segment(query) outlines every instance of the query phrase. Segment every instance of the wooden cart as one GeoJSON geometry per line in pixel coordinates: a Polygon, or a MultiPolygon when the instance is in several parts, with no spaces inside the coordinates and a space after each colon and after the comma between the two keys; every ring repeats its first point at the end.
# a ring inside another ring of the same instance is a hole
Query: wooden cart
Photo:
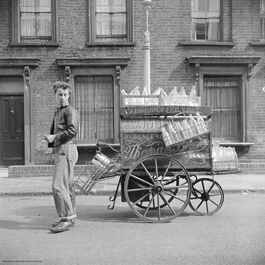
{"type": "MultiPolygon", "coordinates": [[[[207,120],[211,115],[211,109],[200,107],[168,106],[132,106],[128,107],[122,107],[120,112],[121,120],[121,144],[120,153],[121,161],[115,161],[106,157],[106,161],[109,160],[104,167],[100,168],[96,167],[91,163],[87,166],[74,183],[75,187],[84,194],[88,194],[92,187],[99,181],[119,175],[119,181],[113,198],[109,199],[113,201],[113,205],[108,209],[113,209],[121,186],[121,201],[126,201],[133,212],[142,219],[149,222],[164,222],[169,221],[182,214],[188,204],[197,214],[207,215],[211,215],[217,212],[222,206],[224,199],[224,194],[220,185],[213,179],[212,160],[211,150],[212,146],[210,133],[206,132],[184,140],[168,147],[165,146],[159,126],[160,122],[173,116],[179,119],[184,119],[190,114],[194,114],[199,111],[202,116],[207,120]],[[205,176],[205,173],[211,177],[198,177],[201,175],[205,176]]],[[[102,149],[105,145],[99,145],[100,150],[98,154],[102,156],[102,149]]]]}

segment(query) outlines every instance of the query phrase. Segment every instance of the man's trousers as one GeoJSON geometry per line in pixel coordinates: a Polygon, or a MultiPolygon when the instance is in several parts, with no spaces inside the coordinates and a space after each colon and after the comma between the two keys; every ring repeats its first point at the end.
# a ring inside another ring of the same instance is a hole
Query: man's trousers
{"type": "Polygon", "coordinates": [[[75,218],[76,216],[75,194],[72,185],[74,174],[74,167],[77,161],[78,157],[78,153],[77,148],[75,144],[65,144],[54,148],[54,162],[55,166],[53,179],[52,184],[52,188],[54,200],[57,212],[59,217],[66,217],[70,219],[75,218]]]}

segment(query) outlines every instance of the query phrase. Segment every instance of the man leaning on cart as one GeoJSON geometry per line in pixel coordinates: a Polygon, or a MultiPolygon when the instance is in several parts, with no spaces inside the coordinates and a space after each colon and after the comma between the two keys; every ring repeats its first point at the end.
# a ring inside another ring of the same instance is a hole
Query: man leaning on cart
{"type": "Polygon", "coordinates": [[[66,231],[75,225],[76,214],[75,195],[72,188],[73,174],[73,170],[78,158],[78,153],[77,148],[74,142],[75,136],[77,135],[79,124],[79,115],[76,109],[69,105],[69,99],[71,90],[71,86],[67,83],[62,81],[57,81],[53,86],[53,88],[58,106],[55,111],[53,120],[49,135],[45,136],[49,147],[53,147],[55,169],[52,184],[52,189],[55,205],[60,220],[53,222],[51,230],[54,233],[66,231]]]}

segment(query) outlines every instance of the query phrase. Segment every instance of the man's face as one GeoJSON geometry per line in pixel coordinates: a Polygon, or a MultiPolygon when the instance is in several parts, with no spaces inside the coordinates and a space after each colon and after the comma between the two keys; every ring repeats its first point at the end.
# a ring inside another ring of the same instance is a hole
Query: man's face
{"type": "Polygon", "coordinates": [[[64,106],[68,104],[69,102],[69,95],[70,97],[69,91],[70,90],[66,89],[65,90],[61,88],[59,88],[56,92],[55,97],[56,95],[56,100],[59,105],[64,106]]]}

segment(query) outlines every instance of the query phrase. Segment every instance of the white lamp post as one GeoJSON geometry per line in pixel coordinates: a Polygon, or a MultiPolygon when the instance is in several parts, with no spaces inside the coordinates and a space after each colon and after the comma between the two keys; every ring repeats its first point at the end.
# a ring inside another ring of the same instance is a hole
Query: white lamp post
{"type": "Polygon", "coordinates": [[[152,0],[143,0],[143,5],[145,10],[146,16],[146,30],[144,33],[144,47],[143,45],[144,53],[144,87],[146,87],[148,93],[151,94],[151,90],[150,83],[151,83],[150,78],[150,35],[148,22],[149,16],[149,10],[150,10],[153,3],[152,4],[152,0]]]}

